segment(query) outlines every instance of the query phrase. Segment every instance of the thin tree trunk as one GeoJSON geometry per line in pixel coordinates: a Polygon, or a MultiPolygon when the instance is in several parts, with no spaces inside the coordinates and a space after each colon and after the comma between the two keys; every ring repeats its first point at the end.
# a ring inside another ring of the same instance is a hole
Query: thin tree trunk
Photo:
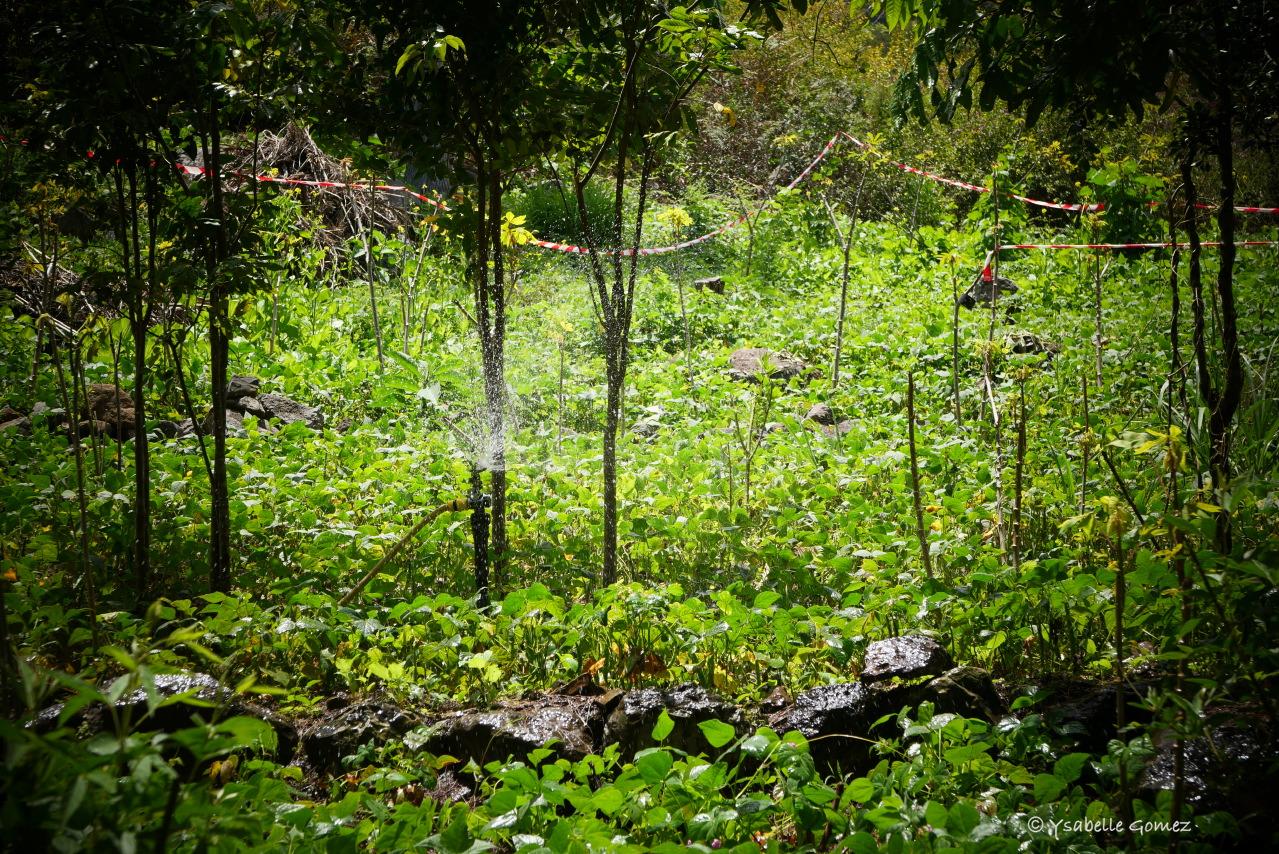
{"type": "Polygon", "coordinates": [[[1088,395],[1088,378],[1084,374],[1081,378],[1083,432],[1081,446],[1081,467],[1079,509],[1080,515],[1085,512],[1087,497],[1087,484],[1089,469],[1091,445],[1091,438],[1090,417],[1088,395]]]}
{"type": "Polygon", "coordinates": [[[952,387],[955,423],[962,428],[963,422],[960,398],[959,371],[959,317],[960,311],[957,274],[955,261],[951,261],[952,306],[952,387]]]}
{"type": "MultiPolygon", "coordinates": [[[[1104,343],[1102,277],[1100,255],[1094,252],[1093,257],[1094,311],[1095,331],[1094,335],[1095,353],[1095,383],[1099,392],[1104,388],[1103,381],[1103,361],[1104,343]]],[[[1097,242],[1098,235],[1095,230],[1091,233],[1093,242],[1097,242]]]]}
{"type": "Polygon", "coordinates": [[[232,579],[230,535],[229,491],[226,454],[226,413],[229,352],[227,294],[220,267],[228,252],[224,202],[221,175],[221,143],[217,94],[211,94],[209,106],[210,129],[206,161],[208,168],[211,214],[216,221],[207,260],[207,271],[210,282],[210,347],[212,394],[213,475],[211,481],[211,525],[210,581],[213,591],[227,593],[231,588],[232,579]]]}
{"type": "Polygon", "coordinates": [[[907,404],[909,449],[910,455],[912,495],[916,520],[917,535],[926,576],[929,580],[933,580],[933,571],[926,527],[924,521],[919,470],[918,466],[915,427],[916,418],[915,409],[915,384],[912,370],[908,374],[907,404]]]}
{"type": "Polygon", "coordinates": [[[506,519],[505,413],[507,405],[505,375],[505,335],[506,329],[505,302],[506,294],[503,246],[501,236],[503,209],[503,190],[501,176],[495,169],[490,179],[488,228],[492,252],[493,277],[490,298],[492,305],[492,325],[485,369],[486,395],[490,411],[493,452],[493,464],[490,474],[492,498],[491,533],[493,576],[494,587],[500,590],[506,583],[506,571],[509,558],[506,519]]]}
{"type": "MultiPolygon", "coordinates": [[[[376,267],[372,250],[373,246],[372,234],[375,208],[371,205],[369,221],[363,232],[371,310],[375,336],[375,340],[379,363],[379,372],[385,372],[385,359],[378,308],[376,285],[376,267]]],[[[372,197],[376,199],[375,191],[372,197]]]]}
{"type": "MultiPolygon", "coordinates": [[[[93,652],[97,650],[99,642],[97,588],[89,553],[89,542],[86,482],[83,451],[78,423],[75,415],[70,415],[66,422],[69,440],[73,450],[76,470],[78,523],[78,535],[80,551],[81,576],[88,605],[93,652]]],[[[76,413],[80,404],[78,386],[73,380],[79,368],[79,340],[73,336],[71,340],[71,358],[73,376],[72,391],[69,393],[55,336],[51,334],[50,339],[53,346],[53,358],[64,409],[69,413],[76,413]]],[[[6,658],[9,650],[6,643],[4,650],[6,658]]]]}
{"type": "Polygon", "coordinates": [[[1026,432],[1025,376],[1020,380],[1020,391],[1018,406],[1017,439],[1014,478],[1014,487],[1011,540],[1014,571],[1020,569],[1023,532],[1022,526],[1023,479],[1025,458],[1027,449],[1026,432]]]}
{"type": "Polygon", "coordinates": [[[1214,487],[1217,491],[1222,509],[1216,516],[1215,546],[1223,554],[1230,554],[1233,546],[1231,518],[1225,498],[1230,485],[1231,471],[1230,455],[1232,422],[1241,401],[1244,380],[1237,328],[1237,312],[1233,284],[1233,270],[1236,256],[1235,237],[1235,181],[1233,155],[1233,95],[1229,84],[1230,64],[1230,40],[1224,7],[1219,3],[1214,8],[1214,26],[1217,45],[1217,123],[1216,144],[1220,175],[1220,200],[1217,216],[1221,244],[1216,296],[1220,299],[1221,341],[1225,365],[1225,377],[1209,418],[1214,487]]]}

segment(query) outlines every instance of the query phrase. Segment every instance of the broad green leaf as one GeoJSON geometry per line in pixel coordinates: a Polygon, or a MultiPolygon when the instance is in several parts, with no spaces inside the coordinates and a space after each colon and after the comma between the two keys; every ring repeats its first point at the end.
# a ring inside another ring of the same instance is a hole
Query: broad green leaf
{"type": "Polygon", "coordinates": [[[674,729],[674,722],[664,708],[660,713],[651,733],[653,740],[659,743],[664,742],[674,729]]]}
{"type": "Polygon", "coordinates": [[[736,734],[735,728],[730,724],[715,719],[698,723],[699,728],[712,747],[717,748],[723,747],[735,738],[736,734]]]}

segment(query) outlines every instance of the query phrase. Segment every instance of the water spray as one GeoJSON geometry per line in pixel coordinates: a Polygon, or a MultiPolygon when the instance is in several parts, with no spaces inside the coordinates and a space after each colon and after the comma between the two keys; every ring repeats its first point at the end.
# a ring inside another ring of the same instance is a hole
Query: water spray
{"type": "MultiPolygon", "coordinates": [[[[473,472],[471,493],[465,497],[457,498],[440,505],[428,513],[401,538],[356,585],[339,600],[338,605],[345,606],[351,602],[373,578],[377,576],[392,559],[431,522],[444,514],[469,510],[473,511],[472,525],[473,531],[477,530],[476,517],[482,517],[486,542],[487,538],[487,509],[491,504],[491,497],[477,488],[478,480],[477,473],[473,472]]],[[[481,603],[487,603],[487,562],[484,564],[484,585],[480,590],[481,603]]],[[[480,578],[479,555],[479,540],[477,540],[477,582],[480,578]]]]}

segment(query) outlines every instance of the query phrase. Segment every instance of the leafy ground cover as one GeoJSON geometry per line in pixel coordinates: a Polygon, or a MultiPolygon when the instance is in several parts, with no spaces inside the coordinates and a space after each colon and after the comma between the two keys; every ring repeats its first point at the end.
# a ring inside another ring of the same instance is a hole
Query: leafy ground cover
{"type": "MultiPolygon", "coordinates": [[[[156,565],[172,594],[139,613],[119,575],[129,543],[128,470],[105,440],[86,508],[102,587],[97,641],[71,572],[78,549],[74,462],[60,431],[2,432],[8,620],[21,648],[24,699],[34,713],[55,688],[71,691],[62,725],[42,736],[7,722],[5,827],[60,848],[168,844],[188,848],[519,850],[1016,850],[1023,846],[1215,846],[1235,837],[1238,820],[1211,810],[1193,816],[1193,833],[1171,833],[1171,792],[1131,791],[1162,735],[1210,728],[1221,697],[1255,697],[1273,666],[1274,398],[1265,315],[1244,330],[1256,377],[1235,450],[1249,476],[1234,487],[1232,515],[1246,546],[1230,558],[1203,546],[1193,558],[1200,583],[1186,585],[1167,546],[1170,529],[1206,545],[1218,509],[1197,485],[1193,455],[1203,424],[1169,412],[1168,257],[1152,253],[1109,259],[1098,314],[1090,258],[1064,254],[1009,255],[1000,270],[1018,283],[1017,314],[960,313],[955,347],[953,293],[966,287],[982,253],[971,229],[864,222],[853,233],[851,301],[837,388],[830,381],[841,256],[824,213],[810,199],[788,195],[760,225],[749,273],[737,243],[644,267],[638,290],[633,383],[625,399],[621,533],[627,582],[601,589],[592,583],[599,503],[600,347],[579,267],[523,250],[513,299],[509,370],[515,428],[509,445],[511,562],[491,608],[472,598],[469,530],[462,515],[433,526],[351,606],[335,600],[428,509],[465,491],[482,394],[448,253],[413,259],[379,283],[387,367],[369,350],[372,319],[366,283],[325,282],[298,256],[273,314],[272,295],[244,297],[233,314],[232,370],[320,407],[335,430],[290,425],[272,434],[251,418],[228,452],[242,596],[201,593],[207,484],[194,440],[155,445],[156,565]],[[88,702],[115,700],[167,671],[204,670],[304,721],[338,693],[381,696],[417,709],[488,705],[499,698],[552,690],[586,673],[605,686],[699,684],[741,703],[855,678],[868,641],[917,632],[937,637],[956,659],[1002,676],[1017,713],[995,722],[904,708],[864,774],[823,776],[801,734],[705,722],[702,754],[663,745],[669,718],[653,727],[654,747],[623,756],[615,745],[573,762],[546,749],[477,767],[415,750],[412,737],[359,749],[333,777],[303,779],[303,768],[276,762],[276,734],[258,719],[206,710],[208,724],[153,735],[147,721],[172,702],[152,693],[145,713],[81,742],[64,722],[88,702]],[[1111,679],[1121,666],[1157,677],[1192,662],[1191,699],[1156,690],[1145,699],[1153,725],[1125,731],[1100,753],[1079,752],[1037,712],[1041,686],[1058,674],[1111,679]],[[728,354],[746,345],[789,352],[821,370],[804,379],[745,384],[728,376],[728,354]],[[906,377],[911,375],[926,568],[913,505],[906,377]],[[474,792],[458,802],[429,796],[445,770],[475,778],[474,792]],[[1016,563],[998,543],[997,518],[1020,516],[1016,563]],[[1055,343],[1054,353],[1015,354],[1009,330],[1055,343]],[[829,405],[839,427],[806,419],[814,403],[829,405]],[[721,274],[726,292],[692,289],[692,279],[721,274]],[[1190,496],[1183,512],[1168,505],[1169,479],[1190,496]],[[413,287],[417,317],[388,312],[413,287]],[[1004,420],[997,435],[987,408],[993,398],[1004,420]]],[[[1245,303],[1261,304],[1274,287],[1271,250],[1248,255],[1237,277],[1245,303]]],[[[35,343],[29,325],[4,319],[9,377],[21,376],[35,343]]],[[[111,382],[115,369],[104,347],[84,366],[87,380],[111,382]]],[[[148,394],[178,417],[182,408],[159,370],[148,394]]],[[[190,343],[185,366],[198,379],[204,356],[190,343]]],[[[41,396],[56,403],[52,378],[40,377],[41,396]]]]}

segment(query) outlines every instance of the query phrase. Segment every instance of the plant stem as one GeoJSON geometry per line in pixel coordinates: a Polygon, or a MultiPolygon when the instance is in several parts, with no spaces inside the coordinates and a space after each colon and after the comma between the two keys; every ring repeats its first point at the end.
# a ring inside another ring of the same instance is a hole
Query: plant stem
{"type": "Polygon", "coordinates": [[[908,423],[908,433],[910,460],[912,492],[918,538],[921,552],[921,556],[926,576],[929,580],[933,580],[933,571],[926,527],[924,522],[919,471],[918,467],[915,428],[916,417],[915,412],[915,386],[913,371],[908,371],[907,407],[908,423]]]}

